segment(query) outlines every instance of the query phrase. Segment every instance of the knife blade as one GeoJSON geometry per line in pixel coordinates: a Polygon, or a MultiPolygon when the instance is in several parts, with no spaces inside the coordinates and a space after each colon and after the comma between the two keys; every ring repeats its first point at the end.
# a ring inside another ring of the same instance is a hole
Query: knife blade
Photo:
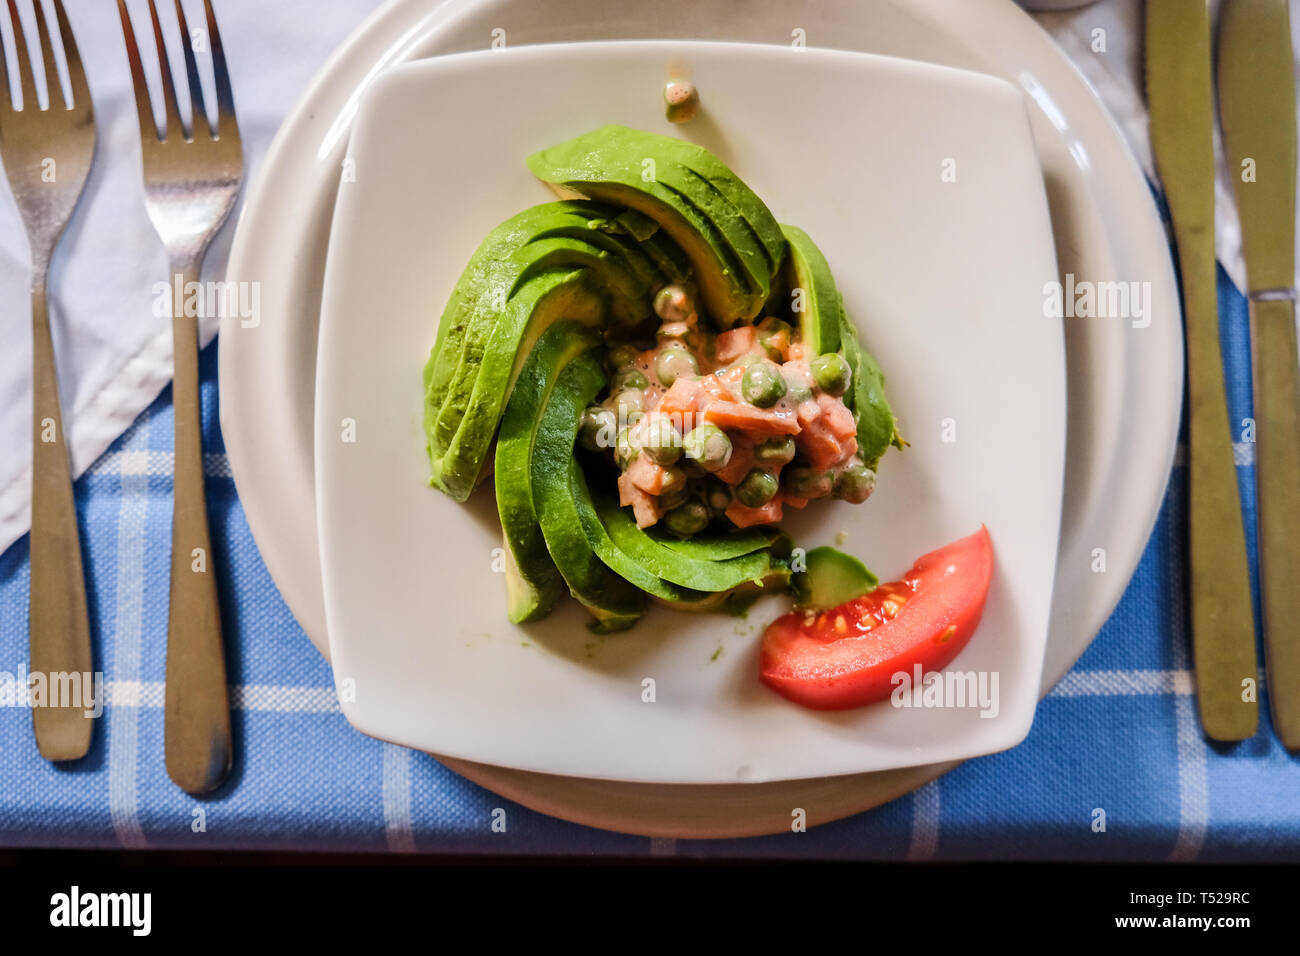
{"type": "Polygon", "coordinates": [[[1199,717],[1206,737],[1223,741],[1243,740],[1255,734],[1258,721],[1256,695],[1243,693],[1243,682],[1257,679],[1252,599],[1244,531],[1228,416],[1218,324],[1214,231],[1213,97],[1209,16],[1205,0],[1146,0],[1145,68],[1152,146],[1172,218],[1180,268],[1186,335],[1189,418],[1189,531],[1192,649],[1199,717]]]}
{"type": "Polygon", "coordinates": [[[1261,603],[1270,706],[1275,732],[1287,749],[1300,750],[1300,638],[1294,629],[1300,618],[1300,428],[1300,374],[1295,317],[1296,97],[1287,0],[1235,0],[1224,5],[1220,18],[1218,48],[1219,103],[1226,152],[1240,219],[1251,314],[1261,603]]]}

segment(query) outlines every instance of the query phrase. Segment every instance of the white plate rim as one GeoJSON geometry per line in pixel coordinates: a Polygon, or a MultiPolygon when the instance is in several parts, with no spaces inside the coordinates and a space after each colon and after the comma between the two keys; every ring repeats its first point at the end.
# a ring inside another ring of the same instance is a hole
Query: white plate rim
{"type": "MultiPolygon", "coordinates": [[[[276,218],[294,214],[302,224],[305,194],[333,196],[333,180],[323,163],[337,160],[359,84],[431,43],[436,31],[462,29],[474,17],[507,4],[447,0],[430,10],[417,0],[391,0],[355,32],[326,65],[278,133],[241,215],[228,268],[230,280],[261,279],[267,257],[293,266],[302,236],[273,237],[276,218]]],[[[1009,49],[1042,58],[1055,96],[1069,100],[1071,117],[1086,123],[1112,178],[1096,176],[1089,183],[1100,192],[1099,205],[1124,225],[1107,227],[1119,262],[1144,264],[1140,272],[1165,290],[1173,289],[1173,270],[1161,226],[1138,166],[1086,79],[1028,16],[1005,0],[976,0],[954,9],[935,0],[912,0],[908,12],[947,20],[945,25],[975,39],[996,36],[1003,57],[1009,49]]],[[[283,498],[260,494],[270,466],[257,457],[276,459],[283,453],[283,426],[293,427],[291,411],[272,421],[248,416],[267,415],[267,396],[230,387],[232,382],[258,380],[245,372],[249,366],[274,374],[293,358],[292,328],[278,348],[237,342],[238,326],[226,321],[221,352],[222,418],[232,468],[254,536],[285,599],[323,653],[319,574],[313,574],[314,520],[288,531],[283,498]],[[244,429],[247,420],[264,427],[244,429]]],[[[734,812],[739,785],[697,788],[677,786],[673,794],[650,794],[644,785],[627,785],[643,792],[612,793],[606,780],[584,802],[582,781],[447,760],[453,769],[494,791],[543,812],[595,826],[657,836],[739,836],[771,832],[788,827],[788,815],[772,816],[772,805],[755,806],[742,815],[734,812]],[[725,794],[733,810],[709,815],[707,807],[725,794]]],[[[1164,427],[1164,434],[1136,446],[1146,452],[1141,494],[1129,493],[1129,513],[1118,524],[1128,536],[1080,624],[1069,612],[1060,620],[1073,633],[1070,641],[1053,636],[1043,677],[1044,695],[1082,654],[1121,597],[1155,523],[1173,461],[1182,396],[1182,325],[1176,311],[1156,327],[1164,334],[1137,383],[1131,373],[1125,385],[1140,392],[1164,427]]],[[[884,779],[897,772],[838,778],[850,792],[835,794],[810,821],[822,822],[859,812],[913,790],[954,767],[955,763],[899,771],[906,779],[884,779]]],[[[770,803],[788,806],[798,787],[748,784],[754,804],[762,803],[762,787],[784,787],[770,803]]]]}

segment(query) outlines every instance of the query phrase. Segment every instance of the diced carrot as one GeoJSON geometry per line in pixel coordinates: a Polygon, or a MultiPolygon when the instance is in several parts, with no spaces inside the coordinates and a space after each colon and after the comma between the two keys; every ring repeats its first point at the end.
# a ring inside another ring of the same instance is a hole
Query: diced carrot
{"type": "Polygon", "coordinates": [[[744,371],[744,367],[738,366],[718,373],[717,376],[727,389],[733,400],[741,400],[744,371]]]}
{"type": "Polygon", "coordinates": [[[742,504],[738,501],[733,501],[726,510],[725,514],[736,526],[742,528],[755,525],[779,522],[782,518],[783,512],[781,497],[777,495],[765,505],[757,508],[751,508],[742,504]]]}
{"type": "Polygon", "coordinates": [[[725,364],[731,362],[748,352],[756,342],[756,329],[751,325],[743,325],[718,335],[715,342],[717,362],[725,364]]]}
{"type": "Polygon", "coordinates": [[[822,413],[821,407],[816,400],[810,398],[799,403],[796,407],[796,416],[801,426],[805,427],[811,422],[820,417],[822,413]]]}
{"type": "Polygon", "coordinates": [[[824,414],[830,432],[841,440],[856,434],[856,425],[852,413],[841,400],[828,394],[822,393],[817,398],[819,406],[824,414]]]}
{"type": "Polygon", "coordinates": [[[784,504],[797,509],[803,509],[808,503],[809,499],[791,494],[787,492],[781,492],[780,496],[784,504]]]}
{"type": "Polygon", "coordinates": [[[793,412],[782,408],[761,409],[751,405],[715,399],[703,411],[703,420],[712,422],[725,430],[738,430],[753,435],[769,436],[786,435],[797,435],[801,429],[793,412]]]}
{"type": "Polygon", "coordinates": [[[730,401],[734,401],[736,397],[732,394],[727,386],[717,375],[710,374],[703,377],[700,383],[701,387],[701,394],[697,400],[697,405],[701,411],[708,399],[718,399],[730,401]]]}
{"type": "Polygon", "coordinates": [[[655,525],[661,516],[657,498],[643,493],[633,503],[633,512],[638,528],[643,528],[655,525]]]}
{"type": "Polygon", "coordinates": [[[627,473],[625,472],[620,474],[617,480],[617,484],[619,492],[619,500],[620,506],[631,506],[638,496],[644,494],[632,482],[627,473]]]}
{"type": "Polygon", "coordinates": [[[661,514],[658,499],[635,485],[626,471],[617,480],[620,507],[632,506],[638,527],[646,527],[657,522],[661,514]]]}
{"type": "Polygon", "coordinates": [[[812,467],[817,471],[824,471],[834,466],[843,458],[843,449],[840,442],[831,432],[823,417],[808,423],[795,439],[801,451],[808,457],[812,467]]]}
{"type": "Polygon", "coordinates": [[[798,361],[804,359],[806,350],[804,344],[798,341],[795,341],[790,344],[787,355],[788,361],[798,361]]]}
{"type": "Polygon", "coordinates": [[[713,474],[728,485],[736,485],[740,483],[754,466],[753,443],[742,435],[736,434],[731,436],[732,440],[732,455],[727,465],[713,474]]]}
{"type": "Polygon", "coordinates": [[[682,420],[673,422],[681,429],[681,422],[685,422],[697,409],[696,403],[704,387],[698,381],[683,377],[677,379],[662,397],[656,407],[657,410],[671,416],[677,416],[682,420]]]}
{"type": "Polygon", "coordinates": [[[667,470],[663,467],[653,462],[646,455],[639,455],[624,473],[632,485],[649,494],[656,495],[662,493],[667,470]]]}

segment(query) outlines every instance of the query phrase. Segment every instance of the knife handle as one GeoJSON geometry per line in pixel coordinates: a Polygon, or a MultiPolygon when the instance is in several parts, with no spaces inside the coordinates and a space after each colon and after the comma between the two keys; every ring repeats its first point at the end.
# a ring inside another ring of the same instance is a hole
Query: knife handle
{"type": "Polygon", "coordinates": [[[1270,709],[1276,734],[1288,750],[1300,750],[1300,637],[1295,629],[1300,623],[1300,376],[1294,303],[1286,299],[1251,302],[1256,432],[1256,467],[1260,577],[1270,709]]]}
{"type": "Polygon", "coordinates": [[[1227,409],[1218,321],[1216,279],[1212,240],[1177,234],[1182,275],[1186,321],[1189,412],[1189,536],[1193,658],[1199,714],[1206,737],[1220,741],[1240,741],[1255,735],[1258,722],[1257,696],[1244,694],[1244,681],[1258,679],[1253,606],[1243,520],[1227,409]]]}

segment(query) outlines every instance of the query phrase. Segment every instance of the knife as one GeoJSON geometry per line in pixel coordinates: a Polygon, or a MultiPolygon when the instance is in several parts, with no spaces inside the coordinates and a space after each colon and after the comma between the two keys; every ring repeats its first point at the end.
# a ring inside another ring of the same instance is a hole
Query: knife
{"type": "Polygon", "coordinates": [[[1289,750],[1300,750],[1300,638],[1294,630],[1300,620],[1300,374],[1295,318],[1296,96],[1287,0],[1237,0],[1224,4],[1219,26],[1218,58],[1219,102],[1227,157],[1241,223],[1250,307],[1253,354],[1260,583],[1270,706],[1275,732],[1289,750]]]}
{"type": "Polygon", "coordinates": [[[1205,0],[1146,0],[1145,66],[1152,146],[1172,218],[1180,268],[1186,335],[1189,418],[1189,527],[1192,646],[1199,713],[1205,736],[1218,741],[1243,740],[1255,734],[1258,718],[1256,695],[1245,691],[1257,678],[1252,599],[1244,531],[1226,402],[1217,310],[1214,217],[1213,102],[1209,17],[1205,0]]]}

